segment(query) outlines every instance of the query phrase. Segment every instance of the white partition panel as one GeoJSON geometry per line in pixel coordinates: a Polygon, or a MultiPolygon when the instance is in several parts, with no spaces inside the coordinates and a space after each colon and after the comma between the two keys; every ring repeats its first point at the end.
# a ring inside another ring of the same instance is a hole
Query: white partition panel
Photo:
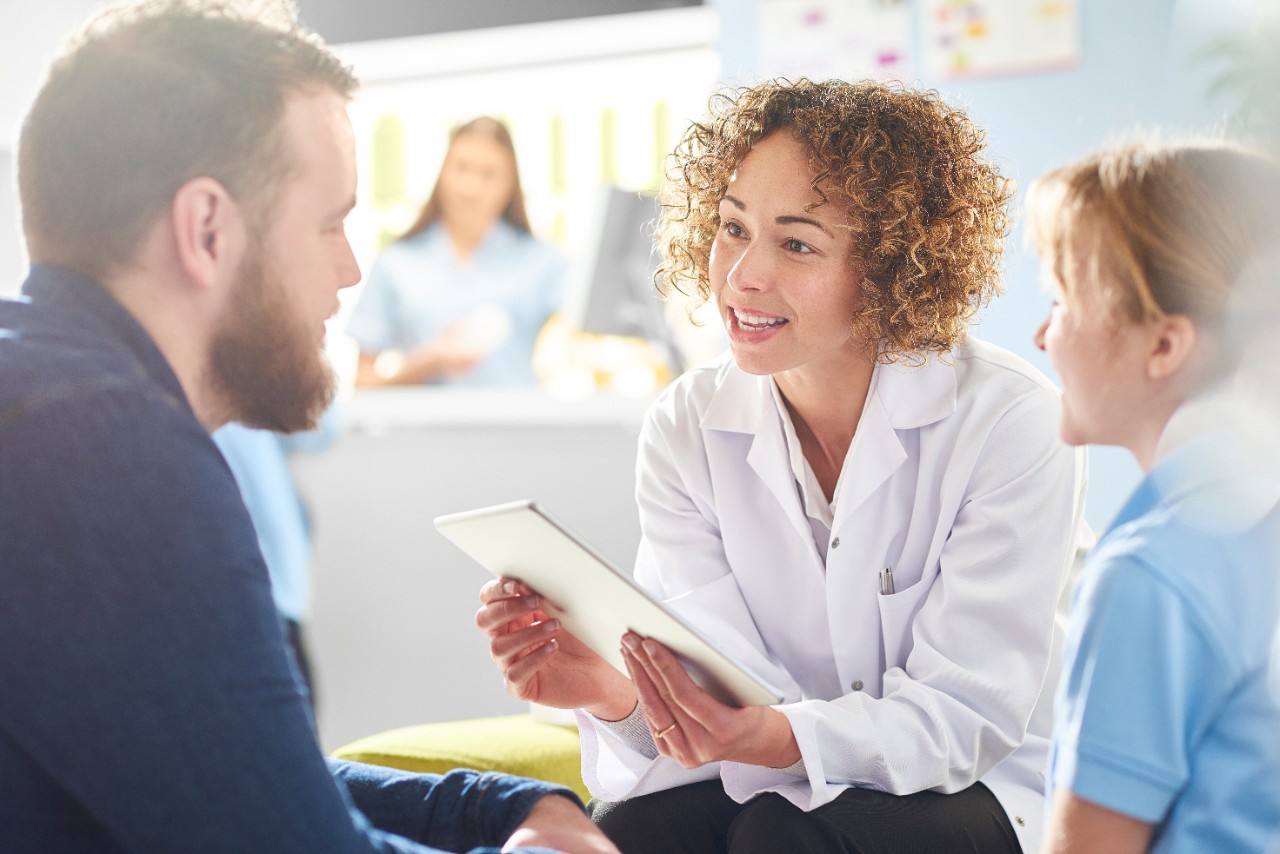
{"type": "Polygon", "coordinates": [[[558,402],[536,391],[415,389],[361,392],[348,404],[347,431],[328,452],[294,460],[295,473],[312,512],[315,535],[315,602],[309,629],[316,675],[321,741],[326,749],[393,727],[524,711],[528,706],[507,696],[474,619],[478,589],[490,576],[436,532],[430,520],[438,514],[526,497],[535,498],[617,563],[630,567],[640,537],[633,496],[635,443],[646,402],[604,397],[573,403],[558,402]]]}

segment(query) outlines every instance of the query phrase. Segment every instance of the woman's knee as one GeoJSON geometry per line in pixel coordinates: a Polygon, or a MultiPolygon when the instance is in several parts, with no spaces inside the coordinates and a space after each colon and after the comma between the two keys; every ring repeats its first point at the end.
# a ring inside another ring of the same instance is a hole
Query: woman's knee
{"type": "Polygon", "coordinates": [[[947,795],[931,792],[900,796],[873,790],[853,788],[842,793],[836,800],[807,813],[778,795],[764,795],[746,804],[730,828],[729,854],[765,854],[769,852],[821,852],[825,854],[860,854],[864,852],[896,851],[935,854],[942,852],[1007,852],[1015,854],[1020,851],[1017,839],[999,803],[981,783],[963,792],[947,795]]]}
{"type": "Polygon", "coordinates": [[[811,816],[779,795],[768,793],[755,798],[744,805],[730,826],[727,839],[728,854],[775,854],[779,852],[838,851],[843,849],[828,847],[831,841],[813,821],[811,816]]]}
{"type": "Polygon", "coordinates": [[[685,852],[718,852],[724,850],[724,838],[727,828],[740,807],[725,794],[719,780],[714,780],[616,802],[592,801],[588,808],[591,818],[624,854],[681,854],[685,852]]]}

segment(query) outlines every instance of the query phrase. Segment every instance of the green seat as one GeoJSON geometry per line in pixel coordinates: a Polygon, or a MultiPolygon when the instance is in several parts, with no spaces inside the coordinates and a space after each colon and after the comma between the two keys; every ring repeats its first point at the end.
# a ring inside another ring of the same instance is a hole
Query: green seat
{"type": "Polygon", "coordinates": [[[424,773],[444,773],[459,767],[484,771],[497,771],[549,781],[573,789],[585,802],[590,796],[581,778],[579,737],[575,727],[536,721],[528,714],[504,716],[418,725],[395,729],[357,740],[334,751],[332,755],[336,758],[424,773]]]}

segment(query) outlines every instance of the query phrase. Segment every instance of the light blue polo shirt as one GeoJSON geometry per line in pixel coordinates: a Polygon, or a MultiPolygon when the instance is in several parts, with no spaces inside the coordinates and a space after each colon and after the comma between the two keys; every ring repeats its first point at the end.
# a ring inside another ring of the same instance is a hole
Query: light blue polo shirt
{"type": "Polygon", "coordinates": [[[1154,825],[1153,852],[1266,852],[1275,842],[1280,823],[1280,687],[1275,684],[1272,655],[1280,609],[1280,515],[1269,489],[1251,489],[1249,463],[1220,435],[1202,438],[1171,453],[1145,479],[1091,555],[1075,592],[1063,679],[1059,685],[1050,766],[1050,787],[1068,788],[1079,797],[1154,825]]]}
{"type": "Polygon", "coordinates": [[[438,222],[417,235],[389,244],[373,265],[345,330],[365,352],[376,353],[389,349],[408,351],[433,339],[481,306],[500,306],[511,319],[510,334],[497,349],[465,376],[438,378],[437,383],[502,386],[535,384],[532,357],[537,335],[550,316],[560,308],[568,266],[557,250],[501,220],[496,223],[465,264],[459,263],[445,229],[438,222]]]}
{"type": "Polygon", "coordinates": [[[309,614],[312,595],[312,538],[309,514],[292,476],[289,464],[290,455],[297,452],[314,453],[325,449],[337,437],[342,421],[341,408],[335,403],[321,417],[315,430],[286,435],[230,422],[215,432],[213,438],[234,476],[257,533],[259,545],[270,575],[273,598],[280,613],[293,622],[304,622],[309,614]]]}

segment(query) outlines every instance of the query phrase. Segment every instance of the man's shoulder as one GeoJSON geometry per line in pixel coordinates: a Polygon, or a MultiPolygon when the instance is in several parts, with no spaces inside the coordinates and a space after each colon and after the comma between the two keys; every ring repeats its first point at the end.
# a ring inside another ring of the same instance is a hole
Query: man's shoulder
{"type": "Polygon", "coordinates": [[[16,334],[0,326],[0,373],[6,380],[0,387],[0,426],[24,417],[40,417],[42,412],[83,410],[92,411],[104,397],[132,399],[137,404],[150,399],[155,406],[164,406],[167,398],[161,387],[151,379],[135,357],[127,351],[93,339],[66,340],[37,329],[24,330],[16,334]]]}
{"type": "Polygon", "coordinates": [[[1164,484],[1149,475],[1139,489],[1154,496],[1149,506],[1129,519],[1121,521],[1107,531],[1094,551],[1095,559],[1140,564],[1154,577],[1175,588],[1195,588],[1203,596],[1230,589],[1232,585],[1223,585],[1221,574],[1205,573],[1203,561],[1218,566],[1220,571],[1229,569],[1242,570],[1266,556],[1274,559],[1280,539],[1280,509],[1275,509],[1260,520],[1251,518],[1238,524],[1217,511],[1221,505],[1229,505],[1230,495],[1224,491],[1214,492],[1202,487],[1164,493],[1159,490],[1164,484]],[[1218,503],[1214,507],[1208,504],[1209,499],[1218,503]]]}
{"type": "Polygon", "coordinates": [[[223,541],[220,532],[245,512],[227,465],[184,399],[151,378],[140,364],[119,355],[95,366],[86,354],[36,348],[0,348],[0,373],[19,368],[0,388],[0,538],[10,547],[14,567],[52,561],[82,567],[92,564],[117,568],[132,555],[172,554],[211,555],[223,541]],[[39,355],[21,367],[16,355],[39,355]]]}
{"type": "Polygon", "coordinates": [[[156,380],[134,351],[108,336],[59,328],[42,317],[28,323],[0,325],[0,374],[6,378],[0,385],[0,443],[9,456],[57,453],[56,460],[78,455],[77,447],[87,454],[109,450],[123,431],[139,436],[153,436],[175,429],[201,430],[185,400],[156,380]]]}

